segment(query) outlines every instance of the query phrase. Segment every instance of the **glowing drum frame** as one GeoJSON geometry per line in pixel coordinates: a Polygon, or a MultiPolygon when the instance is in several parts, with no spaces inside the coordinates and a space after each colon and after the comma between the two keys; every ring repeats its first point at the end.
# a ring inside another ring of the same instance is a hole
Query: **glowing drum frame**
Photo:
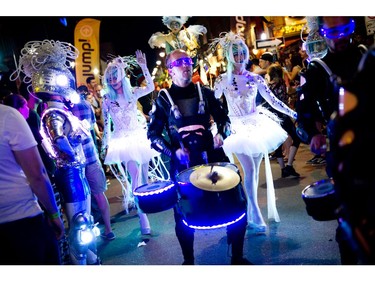
{"type": "Polygon", "coordinates": [[[185,170],[177,175],[178,183],[178,190],[180,198],[176,206],[183,217],[183,221],[188,227],[196,229],[211,229],[224,227],[235,223],[245,217],[247,208],[238,168],[234,164],[221,162],[204,165],[199,165],[185,170]],[[239,179],[234,185],[230,184],[221,191],[208,191],[203,188],[197,186],[191,182],[191,176],[197,171],[202,168],[211,167],[223,168],[219,170],[232,174],[231,171],[233,171],[237,174],[239,179]]]}
{"type": "Polygon", "coordinates": [[[173,207],[176,203],[178,199],[176,184],[172,181],[166,181],[158,180],[151,183],[142,185],[136,188],[133,193],[136,202],[141,210],[145,213],[155,213],[164,211],[169,209],[173,207]]]}

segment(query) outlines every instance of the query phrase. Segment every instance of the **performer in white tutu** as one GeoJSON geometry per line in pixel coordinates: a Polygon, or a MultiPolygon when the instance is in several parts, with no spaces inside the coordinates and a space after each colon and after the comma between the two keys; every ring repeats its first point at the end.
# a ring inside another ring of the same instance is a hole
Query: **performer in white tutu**
{"type": "Polygon", "coordinates": [[[224,52],[227,62],[227,72],[221,75],[216,79],[214,87],[216,98],[221,98],[224,94],[231,123],[232,134],[224,142],[223,147],[227,155],[235,154],[243,168],[245,189],[248,202],[248,226],[255,228],[256,233],[264,233],[267,228],[259,207],[257,197],[257,191],[259,180],[259,168],[263,157],[265,158],[267,190],[268,218],[280,222],[279,216],[276,207],[274,187],[268,154],[280,146],[287,139],[287,134],[280,125],[280,121],[277,116],[261,106],[256,107],[256,102],[257,91],[275,109],[295,119],[297,114],[278,99],[268,88],[264,79],[259,75],[247,71],[245,67],[249,59],[249,50],[244,41],[239,35],[232,32],[220,34],[219,38],[214,39],[210,46],[216,48],[219,44],[224,52]]]}
{"type": "MultiPolygon", "coordinates": [[[[129,207],[134,201],[132,193],[136,187],[147,183],[148,177],[148,169],[150,160],[159,155],[155,150],[151,149],[150,142],[147,138],[147,131],[144,125],[138,120],[139,116],[137,109],[137,99],[148,94],[154,90],[154,84],[147,67],[145,54],[138,50],[136,52],[136,58],[133,56],[117,57],[110,61],[104,73],[102,81],[104,88],[104,93],[102,109],[105,127],[104,128],[102,151],[102,156],[106,165],[114,165],[117,169],[114,173],[121,184],[123,188],[124,200],[124,206],[127,212],[129,207]],[[132,87],[126,72],[137,66],[141,68],[146,81],[145,85],[141,87],[132,87]]],[[[141,233],[145,235],[150,234],[151,230],[147,215],[138,208],[138,214],[140,219],[141,233]]]]}

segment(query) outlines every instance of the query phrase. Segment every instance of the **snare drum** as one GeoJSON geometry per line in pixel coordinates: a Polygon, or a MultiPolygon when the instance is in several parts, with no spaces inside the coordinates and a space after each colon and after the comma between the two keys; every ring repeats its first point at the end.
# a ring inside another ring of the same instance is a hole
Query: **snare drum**
{"type": "Polygon", "coordinates": [[[135,200],[141,210],[145,213],[155,213],[167,210],[173,207],[177,203],[178,197],[176,186],[173,181],[161,181],[159,180],[154,182],[137,187],[134,191],[135,200]]]}
{"type": "Polygon", "coordinates": [[[177,175],[178,189],[180,197],[177,206],[185,222],[189,227],[199,229],[206,229],[223,227],[236,222],[244,217],[246,213],[246,200],[243,193],[239,171],[235,164],[221,162],[195,166],[183,171],[177,175]]]}
{"type": "Polygon", "coordinates": [[[303,189],[302,193],[302,197],[306,205],[306,209],[308,214],[318,221],[327,221],[337,219],[336,212],[339,205],[334,188],[333,182],[329,179],[323,179],[312,184],[303,189]]]}

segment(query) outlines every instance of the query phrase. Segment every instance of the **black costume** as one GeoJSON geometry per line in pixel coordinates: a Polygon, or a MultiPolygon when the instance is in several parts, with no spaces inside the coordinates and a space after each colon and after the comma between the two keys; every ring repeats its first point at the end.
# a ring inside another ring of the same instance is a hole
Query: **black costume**
{"type": "MultiPolygon", "coordinates": [[[[211,115],[217,125],[218,132],[226,139],[230,121],[221,104],[215,97],[213,92],[209,89],[205,87],[201,87],[202,95],[202,101],[200,98],[197,86],[191,83],[186,87],[180,87],[174,84],[171,87],[168,91],[175,105],[171,104],[171,100],[166,93],[162,90],[156,100],[150,115],[151,119],[148,130],[148,137],[151,141],[154,149],[170,157],[171,159],[170,175],[172,180],[176,180],[178,173],[186,169],[187,165],[182,165],[176,157],[175,152],[182,146],[190,151],[190,167],[202,164],[218,162],[230,162],[222,148],[214,149],[213,135],[210,129],[212,124],[211,115]],[[176,105],[182,117],[175,116],[176,105]],[[170,139],[168,142],[163,135],[164,129],[170,139]]],[[[228,244],[232,246],[232,264],[242,264],[248,260],[243,259],[243,248],[247,222],[246,213],[246,201],[244,198],[241,202],[245,215],[241,220],[227,227],[227,232],[228,244]]],[[[177,237],[181,246],[184,258],[184,264],[194,264],[194,252],[193,248],[194,240],[194,229],[187,226],[182,222],[183,216],[179,211],[178,202],[174,208],[174,215],[176,224],[175,229],[177,237]]]]}
{"type": "MultiPolygon", "coordinates": [[[[331,77],[323,66],[316,62],[312,61],[308,66],[307,70],[302,74],[307,82],[298,88],[298,99],[296,105],[296,110],[298,114],[297,122],[298,124],[297,132],[303,142],[310,143],[313,136],[320,133],[316,127],[316,121],[324,124],[326,131],[322,134],[326,134],[329,140],[329,147],[327,147],[326,157],[327,163],[326,170],[328,177],[335,179],[333,176],[333,170],[335,165],[332,152],[336,150],[337,140],[336,131],[336,114],[338,110],[339,102],[339,90],[342,84],[353,79],[363,52],[363,48],[351,45],[347,49],[341,52],[335,53],[328,52],[326,56],[322,59],[329,68],[332,73],[331,77]]],[[[357,264],[357,255],[353,253],[350,239],[345,234],[340,223],[336,233],[336,240],[339,245],[342,264],[357,264]]],[[[336,184],[334,189],[337,190],[336,184]]]]}
{"type": "Polygon", "coordinates": [[[310,143],[312,136],[321,133],[317,130],[315,122],[320,122],[324,125],[328,124],[332,114],[338,109],[339,85],[341,81],[347,81],[351,79],[356,72],[359,61],[362,55],[363,49],[352,45],[348,49],[339,53],[334,53],[328,52],[326,56],[321,59],[330,69],[334,76],[329,77],[328,73],[319,63],[312,61],[301,75],[305,78],[306,82],[297,88],[298,94],[298,99],[296,105],[296,110],[298,114],[297,122],[306,134],[306,138],[300,138],[306,143],[310,143]]]}
{"type": "Polygon", "coordinates": [[[373,165],[364,163],[364,157],[371,159],[375,154],[372,148],[375,142],[375,128],[373,124],[374,116],[373,109],[375,100],[373,92],[373,72],[375,65],[375,50],[374,46],[363,58],[361,62],[359,71],[353,80],[349,83],[344,85],[345,91],[350,91],[344,93],[344,101],[347,95],[353,95],[356,102],[353,108],[340,115],[337,119],[335,130],[335,143],[342,143],[332,151],[334,160],[333,173],[335,181],[335,187],[341,202],[341,210],[340,217],[343,222],[347,223],[348,227],[344,229],[344,233],[350,240],[354,251],[357,255],[359,264],[375,264],[375,179],[373,173],[373,165]]]}

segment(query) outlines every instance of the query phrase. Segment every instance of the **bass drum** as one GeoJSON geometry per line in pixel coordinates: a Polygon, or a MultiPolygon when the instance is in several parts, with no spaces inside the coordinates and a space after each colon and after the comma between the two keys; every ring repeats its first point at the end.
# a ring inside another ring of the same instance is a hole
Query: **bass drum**
{"type": "Polygon", "coordinates": [[[225,227],[238,221],[244,217],[246,213],[246,200],[244,196],[241,180],[238,168],[234,164],[222,162],[196,166],[183,171],[177,175],[178,188],[178,192],[180,196],[177,206],[185,222],[189,227],[197,229],[205,229],[225,227]]]}
{"type": "Polygon", "coordinates": [[[140,209],[145,213],[155,213],[164,211],[169,209],[173,207],[177,203],[178,197],[176,185],[173,181],[163,181],[159,180],[154,182],[140,186],[135,189],[133,193],[135,198],[135,201],[140,209]]]}
{"type": "Polygon", "coordinates": [[[335,193],[334,186],[332,180],[328,179],[324,179],[313,183],[304,188],[302,192],[302,197],[306,205],[306,210],[308,214],[318,221],[327,221],[337,219],[336,211],[339,206],[339,203],[335,193]]]}

